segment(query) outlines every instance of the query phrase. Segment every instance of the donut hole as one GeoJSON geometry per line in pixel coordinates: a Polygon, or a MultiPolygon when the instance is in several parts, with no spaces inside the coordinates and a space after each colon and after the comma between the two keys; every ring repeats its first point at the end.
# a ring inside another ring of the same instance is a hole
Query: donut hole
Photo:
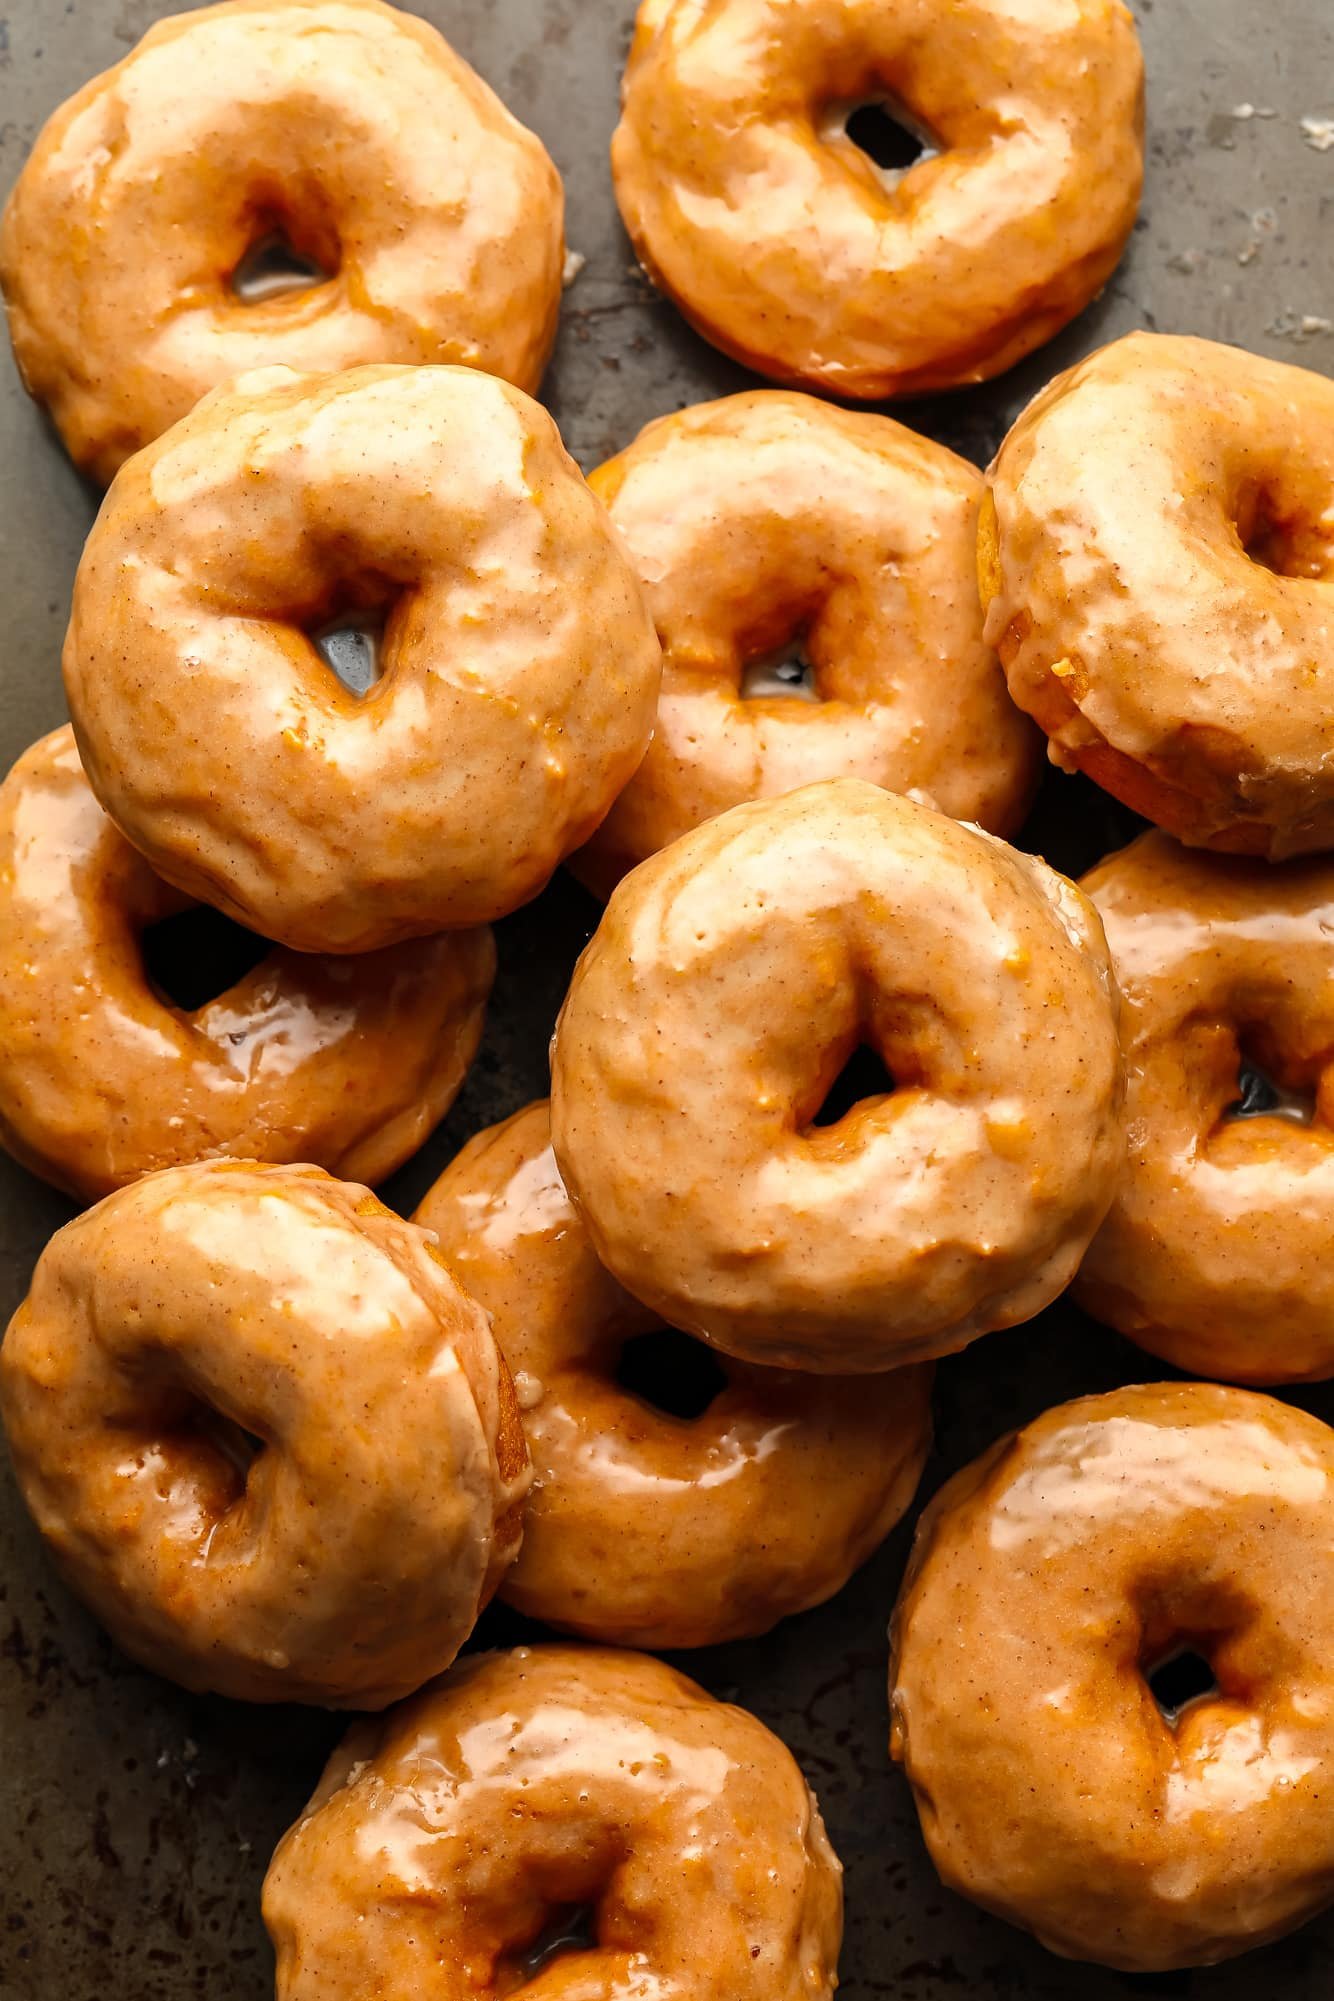
{"type": "Polygon", "coordinates": [[[828,1128],[838,1125],[863,1103],[891,1095],[897,1088],[896,1081],[878,1051],[869,1044],[860,1043],[846,1059],[823,1094],[817,1109],[807,1122],[806,1130],[828,1128]]]}
{"type": "Polygon", "coordinates": [[[386,613],[383,608],[373,608],[339,613],[310,632],[309,636],[321,659],[347,691],[358,698],[364,698],[381,678],[386,613]]]}
{"type": "Polygon", "coordinates": [[[938,156],[942,149],[935,135],[903,105],[886,92],[828,106],[817,123],[822,140],[840,150],[852,149],[885,186],[894,187],[913,167],[938,156]]]}
{"type": "Polygon", "coordinates": [[[140,952],[147,980],[160,999],[173,1008],[191,1015],[236,986],[274,950],[269,942],[209,906],[196,905],[145,928],[140,941],[140,952]]]}
{"type": "Polygon", "coordinates": [[[808,656],[803,641],[794,641],[747,660],[743,667],[740,682],[740,698],[747,701],[792,699],[819,704],[823,698],[818,682],[817,669],[808,656]]]}
{"type": "Polygon", "coordinates": [[[246,306],[261,305],[292,294],[308,291],[328,282],[336,274],[313,249],[295,243],[285,223],[270,219],[253,238],[230,276],[229,287],[239,302],[246,306]]]}
{"type": "Polygon", "coordinates": [[[532,1942],[513,1957],[513,1972],[523,1984],[533,1980],[552,1962],[573,1953],[589,1951],[597,1945],[595,1903],[560,1905],[550,1912],[540,1932],[532,1942]]]}
{"type": "Polygon", "coordinates": [[[1334,546],[1320,522],[1292,498],[1286,501],[1275,487],[1253,486],[1242,494],[1237,511],[1237,533],[1247,558],[1279,577],[1300,580],[1316,580],[1334,573],[1334,546]]]}
{"type": "Polygon", "coordinates": [[[1175,1728],[1180,1719],[1191,1707],[1220,1693],[1219,1684],[1211,1664],[1205,1655],[1189,1644],[1180,1644],[1143,1669],[1144,1677],[1158,1710],[1169,1727],[1175,1728]]]}
{"type": "Polygon", "coordinates": [[[614,1379],[624,1391],[659,1414],[689,1423],[702,1417],[727,1387],[728,1377],[717,1355],[704,1343],[678,1329],[663,1326],[629,1338],[621,1348],[614,1379]]]}
{"type": "Polygon", "coordinates": [[[1300,1081],[1275,1075],[1272,1058],[1249,1047],[1243,1037],[1238,1056],[1237,1096],[1224,1107],[1223,1120],[1228,1122],[1258,1117],[1276,1117],[1303,1126],[1313,1125],[1316,1112],[1315,1090],[1300,1081]]]}
{"type": "Polygon", "coordinates": [[[210,1508],[220,1513],[238,1504],[245,1496],[252,1468],[265,1449],[265,1441],[200,1396],[186,1396],[172,1415],[170,1429],[176,1443],[197,1466],[202,1460],[207,1479],[210,1508]]]}

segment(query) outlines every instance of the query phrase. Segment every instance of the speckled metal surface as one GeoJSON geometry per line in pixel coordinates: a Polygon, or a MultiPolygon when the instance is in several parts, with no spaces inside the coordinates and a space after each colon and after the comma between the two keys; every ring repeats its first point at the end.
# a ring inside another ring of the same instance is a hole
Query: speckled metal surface
{"type": "MultiPolygon", "coordinates": [[[[126,1664],[54,1581],[5,1474],[0,1496],[0,1990],[5,2001],[261,2001],[272,1980],[256,1899],[269,1848],[303,1800],[340,1725],[316,1712],[267,1712],[190,1698],[126,1664]]],[[[1201,332],[1334,373],[1334,147],[1322,138],[1334,113],[1334,11],[1329,0],[1138,0],[1150,74],[1150,167],[1146,205],[1129,256],[1105,296],[1053,346],[999,384],[899,413],[980,462],[988,457],[1014,413],[1047,376],[1096,344],[1137,326],[1201,332]]],[[[762,1639],[682,1661],[714,1690],[741,1698],[789,1740],[818,1789],[849,1879],[843,1990],[850,2000],[951,2001],[957,1996],[1106,2001],[1127,1991],[1229,2001],[1245,1996],[1324,1997],[1334,1981],[1334,1915],[1259,1956],[1210,1972],[1135,1979],[1068,1965],[938,1889],[919,1839],[905,1783],[886,1763],[885,1624],[907,1543],[906,1526],[835,1603],[762,1639]]],[[[637,274],[616,217],[605,159],[632,0],[431,0],[416,10],[435,20],[548,143],[568,181],[571,244],[587,261],[571,290],[547,393],[573,451],[587,467],[622,446],[649,416],[740,386],[748,378],[697,340],[637,274]]],[[[6,354],[0,366],[0,590],[5,608],[0,743],[5,762],[63,714],[57,664],[72,570],[95,503],[18,387],[6,354]]],[[[547,1038],[569,969],[597,912],[563,881],[501,929],[502,969],[483,1052],[447,1126],[387,1192],[408,1207],[463,1138],[545,1088],[547,1038]]],[[[1003,1430],[1068,1395],[1161,1374],[1150,1360],[1061,1305],[1030,1326],[986,1341],[939,1371],[937,1448],[923,1493],[1003,1430]]],[[[92,73],[114,61],[165,8],[150,0],[12,0],[0,17],[0,188],[9,186],[45,114],[92,73]]],[[[1029,840],[1072,871],[1120,841],[1126,819],[1082,783],[1050,777],[1029,840]]],[[[0,1306],[9,1313],[45,1238],[70,1213],[66,1202],[0,1159],[0,1306]]],[[[481,1639],[512,1638],[516,1622],[491,1614],[481,1639]]],[[[1300,1399],[1334,1420],[1334,1387],[1300,1399]]]]}

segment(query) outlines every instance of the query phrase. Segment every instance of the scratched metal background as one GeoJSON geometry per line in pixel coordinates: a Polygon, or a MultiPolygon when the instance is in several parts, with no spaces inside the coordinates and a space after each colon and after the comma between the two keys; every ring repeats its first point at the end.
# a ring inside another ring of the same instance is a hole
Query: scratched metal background
{"type": "MultiPolygon", "coordinates": [[[[308,1791],[339,1725],[316,1712],[268,1712],[192,1698],[126,1664],[51,1577],[5,1473],[0,1496],[0,1988],[4,2001],[262,2001],[272,1978],[256,1900],[268,1852],[308,1791]]],[[[1334,4],[1326,0],[1138,0],[1151,78],[1148,198],[1129,255],[1107,293],[1061,340],[998,385],[900,412],[980,463],[1046,376],[1096,345],[1137,326],[1196,331],[1334,373],[1334,142],[1334,4]]],[[[1205,2001],[1328,1996],[1334,1979],[1334,1915],[1263,1954],[1211,1972],[1134,1979],[1068,1965],[939,1889],[921,1846],[905,1785],[887,1765],[884,1627],[906,1548],[906,1527],[836,1602],[760,1641],[690,1657],[685,1664],[715,1690],[744,1700],[789,1741],[817,1786],[849,1876],[844,1991],[850,2000],[938,2001],[1174,1994],[1205,2001]]],[[[748,378],[697,340],[636,273],[614,209],[605,157],[633,0],[436,0],[421,6],[546,141],[567,178],[570,244],[588,261],[570,292],[547,394],[573,452],[589,468],[661,412],[742,386],[748,378]]],[[[16,383],[6,348],[0,363],[0,751],[6,763],[63,714],[57,667],[69,582],[95,502],[16,383]]],[[[596,912],[575,887],[560,882],[531,910],[501,926],[502,970],[483,1051],[448,1126],[388,1192],[407,1207],[464,1137],[545,1089],[547,1036],[571,965],[596,912]]],[[[1060,1307],[1029,1327],[986,1341],[940,1370],[937,1450],[924,1491],[1008,1426],[1069,1395],[1160,1372],[1144,1356],[1060,1307]]],[[[165,8],[149,0],[12,0],[0,20],[0,191],[9,187],[44,116],[87,77],[117,59],[165,8]]],[[[0,1159],[0,1307],[7,1316],[44,1241],[70,1212],[64,1201],[0,1159]]],[[[1031,830],[1032,843],[1072,870],[1119,842],[1126,824],[1089,787],[1051,776],[1031,830]]],[[[1303,1400],[1334,1418],[1334,1394],[1319,1389],[1303,1400]]],[[[483,1637],[509,1638],[515,1624],[496,1613],[483,1637]]]]}

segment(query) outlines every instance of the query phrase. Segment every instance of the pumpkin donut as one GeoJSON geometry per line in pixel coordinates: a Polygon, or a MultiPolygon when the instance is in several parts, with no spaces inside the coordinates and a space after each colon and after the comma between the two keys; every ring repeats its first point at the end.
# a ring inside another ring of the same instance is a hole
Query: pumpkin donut
{"type": "Polygon", "coordinates": [[[892,1755],[906,1766],[933,1861],[947,1885],[1034,1934],[1053,1952],[1134,1972],[1207,1965],[1280,1937],[1334,1899],[1334,1712],[1329,1693],[1334,1627],[1328,1556],[1334,1536],[1334,1432],[1306,1412],[1234,1387],[1180,1383],[1129,1387],[1051,1410],[951,1479],[924,1512],[892,1628],[892,1755]]]}
{"type": "Polygon", "coordinates": [[[63,1575],[131,1656],[188,1687],[245,1699],[378,1709],[448,1667],[518,1548],[529,1466],[510,1377],[480,1310],[457,1287],[420,1232],[389,1213],[366,1191],[316,1169],[225,1161],[170,1168],[119,1190],[60,1230],[45,1249],[0,1350],[0,1408],[20,1489],[63,1575]]]}
{"type": "Polygon", "coordinates": [[[1077,1293],[1089,1311],[1185,1371],[1247,1382],[1282,1382],[1334,1376],[1334,1281],[1329,1258],[1334,1216],[1334,861],[1312,860],[1280,866],[1190,852],[1155,831],[1101,864],[1083,881],[1103,920],[1124,997],[1122,1023],[1128,1073],[1128,1156],[1113,1205],[1081,1268],[1077,1293]]]}
{"type": "Polygon", "coordinates": [[[622,118],[612,144],[613,177],[622,217],[646,272],[708,340],[763,375],[849,398],[873,400],[989,379],[1041,346],[1093,299],[1113,271],[1135,219],[1143,175],[1143,64],[1131,14],[1114,0],[759,0],[643,0],[624,81],[622,118]],[[851,115],[868,104],[880,105],[919,135],[926,150],[907,170],[881,168],[850,134],[851,115]]]}
{"type": "Polygon", "coordinates": [[[842,1374],[876,1371],[961,1348],[981,1334],[1031,1317],[1067,1284],[1110,1201],[1124,1146],[1115,994],[1097,915],[1073,884],[984,834],[860,781],[842,778],[730,810],[644,863],[618,887],[575,972],[553,1042],[551,1120],[556,1161],[603,1264],[661,1319],[748,1361],[842,1374]],[[835,1123],[819,1123],[827,1095],[859,1047],[870,1047],[889,1076],[835,1123]]]}
{"type": "Polygon", "coordinates": [[[379,1182],[414,1152],[452,1104],[478,1044],[495,964],[494,945],[486,928],[415,941],[355,960],[272,952],[233,987],[192,1013],[170,1004],[154,987],[144,965],[141,938],[152,925],[189,907],[118,833],[88,789],[68,726],[27,750],[0,788],[0,1140],[34,1173],[91,1200],[151,1170],[213,1155],[316,1163],[347,1178],[379,1182]]]}
{"type": "Polygon", "coordinates": [[[17,359],[30,392],[48,406],[76,463],[105,484],[126,458],[186,414],[206,392],[245,371],[277,363],[330,372],[372,362],[469,364],[535,390],[556,331],[564,250],[562,184],[545,150],[428,23],[374,0],[231,0],[159,21],[125,60],[92,81],[48,120],[9,199],[0,233],[0,271],[17,359]],[[278,261],[264,282],[265,252],[278,261]]]}
{"type": "Polygon", "coordinates": [[[356,1725],[333,1756],[306,1811],[278,1846],[264,1884],[263,1913],[277,1952],[277,2001],[362,2001],[374,1993],[429,2001],[600,2001],[611,1996],[659,2001],[832,2001],[842,1929],[841,1873],[810,1790],[786,1747],[749,1713],[717,1701],[676,1671],[644,1655],[548,1645],[468,1658],[431,1690],[382,1719],[356,1725]],[[570,1939],[572,1913],[586,1920],[587,1939],[570,1939]]]}
{"type": "Polygon", "coordinates": [[[324,379],[270,369],[214,394],[124,469],[106,498],[79,565],[63,662],[66,688],[83,763],[99,800],[161,876],[268,937],[302,951],[363,952],[442,929],[482,924],[535,896],[566,852],[586,840],[642,757],[653,725],[661,655],[641,593],[611,526],[539,405],[500,381],[465,369],[371,367],[324,379]],[[341,619],[383,619],[380,676],[363,696],[349,691],[317,650],[316,637],[341,619]]]}
{"type": "Polygon", "coordinates": [[[665,656],[655,735],[643,762],[574,868],[604,894],[624,871],[704,820],[749,798],[775,795],[827,776],[860,776],[999,833],[1012,833],[1024,816],[1037,775],[1036,735],[1009,701],[996,657],[983,642],[974,553],[982,479],[964,460],[884,417],[839,411],[808,396],[761,390],[690,409],[652,423],[628,450],[591,475],[641,578],[665,656]],[[809,664],[810,683],[789,685],[765,668],[790,656],[779,672],[798,676],[797,649],[809,664]]]}
{"type": "Polygon", "coordinates": [[[484,1308],[514,1374],[536,1476],[521,1559],[507,1575],[501,1594],[519,1611],[586,1637],[659,1649],[706,1645],[768,1631],[779,1619],[831,1597],[887,1535],[912,1498],[930,1442],[930,1368],[917,1367],[876,1380],[815,1378],[728,1361],[720,1367],[718,1395],[703,1413],[689,1421],[652,1407],[618,1382],[618,1365],[627,1345],[660,1325],[600,1265],[551,1154],[548,1106],[538,1102],[471,1140],[415,1212],[465,1289],[484,1308]]]}
{"type": "Polygon", "coordinates": [[[1101,350],[1053,382],[1018,420],[994,462],[980,536],[980,569],[989,638],[1000,650],[1013,697],[1049,734],[1053,762],[1085,772],[1118,799],[1192,845],[1275,858],[1334,847],[1334,705],[1330,699],[1330,637],[1334,622],[1334,381],[1202,339],[1136,333],[1101,350]]]}

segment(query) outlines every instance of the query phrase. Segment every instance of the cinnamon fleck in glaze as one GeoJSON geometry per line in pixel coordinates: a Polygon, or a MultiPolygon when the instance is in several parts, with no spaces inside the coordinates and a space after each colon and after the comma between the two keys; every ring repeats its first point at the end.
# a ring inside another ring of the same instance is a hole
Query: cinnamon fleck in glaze
{"type": "Polygon", "coordinates": [[[620,213],[649,274],[708,339],[759,373],[848,398],[874,399],[988,379],[1042,345],[1094,296],[1112,272],[1134,221],[1142,181],[1143,64],[1130,12],[1114,0],[687,0],[643,0],[625,77],[622,119],[611,150],[620,213]],[[848,113],[872,101],[927,135],[927,153],[905,171],[884,171],[847,134],[848,113]]]}
{"type": "Polygon", "coordinates": [[[1047,732],[1054,762],[1084,771],[1125,803],[1190,844],[1275,858],[1334,847],[1334,720],[1329,666],[1334,617],[1334,384],[1325,377],[1201,339],[1136,333],[1102,349],[1048,386],[1013,427],[994,463],[981,527],[979,564],[990,639],[1000,650],[1014,698],[1047,732]]]}
{"type": "Polygon", "coordinates": [[[9,200],[0,232],[0,271],[17,358],[31,392],[48,405],[74,459],[102,482],[213,388],[248,369],[279,363],[328,372],[372,362],[469,364],[535,390],[556,330],[564,249],[562,185],[546,152],[428,23],[375,0],[231,0],[157,22],[129,56],[86,86],[46,122],[9,200]],[[252,250],[277,237],[310,269],[306,283],[247,294],[238,279],[252,250]]]}
{"type": "Polygon", "coordinates": [[[0,787],[0,1138],[25,1166],[91,1200],[153,1169],[222,1154],[251,1159],[312,1161],[349,1179],[378,1182],[412,1154],[452,1103],[477,1045],[496,960],[486,929],[440,935],[358,958],[318,958],[275,949],[238,983],[192,1013],[174,1006],[153,989],[141,943],[148,927],[189,907],[120,835],[90,792],[67,726],[27,750],[0,787]]]}
{"type": "Polygon", "coordinates": [[[460,1291],[420,1231],[388,1213],[369,1192],[311,1168],[213,1162],[163,1170],[111,1195],[51,1239],[0,1350],[0,1406],[18,1485],[62,1572],[129,1654],[189,1687],[246,1699],[375,1709],[409,1692],[450,1664],[518,1548],[529,1466],[511,1380],[479,1309],[460,1291]]]}
{"type": "Polygon", "coordinates": [[[1006,835],[1020,824],[1036,781],[1038,737],[1010,703],[996,656],[983,642],[974,557],[982,479],[964,460],[884,417],[839,411],[810,397],[760,390],[659,418],[624,452],[591,475],[641,578],[665,656],[654,742],[576,866],[577,874],[604,893],[624,871],[700,822],[748,798],[774,796],[825,777],[859,776],[1006,835]],[[748,693],[747,670],[770,655],[809,661],[815,700],[798,698],[777,681],[758,697],[748,693]]]}
{"type": "Polygon", "coordinates": [[[520,1611],[586,1637],[656,1648],[704,1645],[767,1631],[778,1619],[831,1597],[899,1520],[915,1489],[930,1440],[930,1368],[904,1369],[873,1381],[804,1376],[725,1360],[717,1398],[693,1420],[666,1414],[620,1386],[616,1369],[626,1343],[661,1324],[602,1268],[554,1163],[546,1103],[537,1103],[472,1140],[431,1189],[416,1214],[469,1294],[484,1308],[516,1380],[535,1476],[520,1560],[505,1578],[501,1594],[520,1611]]]}
{"type": "Polygon", "coordinates": [[[215,393],[122,470],[104,503],[79,563],[62,665],[83,765],[101,803],[162,876],[261,933],[302,951],[357,952],[495,918],[536,895],[565,853],[586,840],[642,757],[652,728],[662,658],[640,590],[612,529],[544,410],[516,389],[470,369],[369,367],[326,378],[263,370],[215,393]],[[319,654],[312,635],[342,615],[383,615],[382,674],[363,698],[349,692],[319,654]]]}
{"type": "Polygon", "coordinates": [[[332,1759],[306,1812],[279,1845],[264,1885],[264,1916],[277,1950],[277,2001],[362,2001],[374,1993],[439,2001],[496,2001],[519,1992],[533,2001],[591,2001],[610,1996],[668,2001],[831,2001],[842,1929],[841,1874],[810,1791],[787,1749],[747,1712],[715,1701],[683,1676],[647,1656],[553,1646],[469,1658],[432,1689],[379,1721],[356,1726],[332,1759]],[[589,1940],[548,1958],[542,1946],[586,1910],[589,1940]]]}
{"type": "Polygon", "coordinates": [[[662,1319],[747,1360],[839,1374],[876,1371],[960,1348],[982,1333],[1029,1318],[1067,1285],[1110,1200],[1124,1145],[1115,995],[1097,915],[1074,885],[998,841],[863,782],[842,778],[730,810],[650,859],[621,883],[576,969],[553,1041],[551,1118],[556,1160],[604,1265],[662,1319]],[[897,1088],[867,1096],[835,1124],[816,1123],[830,1088],[859,1044],[875,1050],[897,1088]]]}
{"type": "Polygon", "coordinates": [[[1208,1964],[1279,1937],[1334,1898],[1334,1708],[1329,1691],[1334,1626],[1328,1559],[1334,1531],[1334,1432],[1304,1412],[1237,1388],[1186,1383],[1130,1387],[1053,1409],[954,1477],[925,1512],[893,1624],[893,1751],[911,1779],[931,1855],[946,1884],[1036,1934],[1052,1951],[1136,1972],[1208,1964]],[[1183,1647],[1205,1661],[1217,1688],[1176,1710],[1159,1708],[1148,1678],[1183,1647]]]}
{"type": "Polygon", "coordinates": [[[1313,860],[1276,865],[1187,851],[1155,831],[1101,864],[1082,884],[1102,915],[1124,999],[1122,1020],[1128,1072],[1128,1156],[1115,1201],[1080,1270],[1078,1294],[1089,1310],[1185,1371],[1249,1382],[1282,1382],[1334,1375],[1334,1281],[1330,1261],[1334,1206],[1334,862],[1313,860]],[[1262,1113],[1238,1118],[1248,1064],[1260,1072],[1262,1113]]]}

